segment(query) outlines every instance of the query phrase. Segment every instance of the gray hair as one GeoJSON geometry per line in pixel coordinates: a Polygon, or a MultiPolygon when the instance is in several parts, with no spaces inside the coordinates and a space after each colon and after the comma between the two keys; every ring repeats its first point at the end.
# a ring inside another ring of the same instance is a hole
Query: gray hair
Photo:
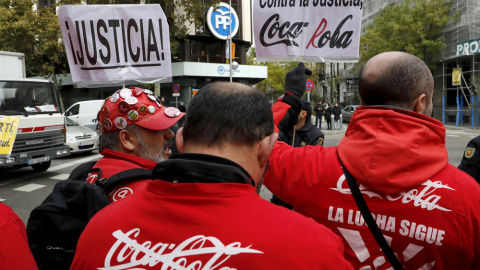
{"type": "MultiPolygon", "coordinates": [[[[104,148],[110,149],[115,151],[119,151],[119,134],[121,130],[115,130],[115,131],[107,133],[102,134],[99,139],[99,150],[100,154],[102,152],[104,148]]],[[[129,125],[124,129],[132,133],[139,138],[138,133],[138,128],[139,127],[134,124],[130,124],[132,125],[129,125]]]]}

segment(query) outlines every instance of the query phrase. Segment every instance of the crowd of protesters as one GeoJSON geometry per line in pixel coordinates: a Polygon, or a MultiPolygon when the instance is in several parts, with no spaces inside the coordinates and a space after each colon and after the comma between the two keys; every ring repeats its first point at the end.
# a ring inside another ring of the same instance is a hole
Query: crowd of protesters
{"type": "MultiPolygon", "coordinates": [[[[151,170],[150,177],[133,180],[111,188],[108,193],[111,203],[96,213],[86,226],[72,254],[71,269],[480,269],[480,186],[471,176],[479,176],[478,139],[468,144],[460,170],[449,164],[445,141],[445,126],[431,117],[434,79],[427,65],[416,56],[402,52],[386,52],[373,57],[363,66],[359,78],[359,92],[362,104],[353,115],[344,137],[336,147],[323,147],[322,115],[329,129],[340,129],[341,111],[339,105],[319,102],[312,108],[310,102],[302,100],[309,71],[302,62],[286,74],[284,94],[272,106],[258,89],[239,83],[214,82],[200,89],[186,110],[182,103],[179,109],[165,106],[149,90],[121,89],[106,100],[98,115],[100,131],[100,150],[103,155],[85,181],[94,185],[103,177],[109,177],[123,170],[135,168],[151,170]],[[263,184],[289,209],[261,199],[258,194],[263,184]],[[175,132],[169,129],[181,119],[175,132]],[[170,149],[173,140],[176,147],[175,154],[170,149]],[[315,112],[315,124],[310,120],[315,112]]],[[[0,269],[37,269],[38,256],[30,252],[24,226],[16,214],[9,208],[0,204],[0,269]]],[[[53,263],[39,269],[56,269],[53,263]]]]}

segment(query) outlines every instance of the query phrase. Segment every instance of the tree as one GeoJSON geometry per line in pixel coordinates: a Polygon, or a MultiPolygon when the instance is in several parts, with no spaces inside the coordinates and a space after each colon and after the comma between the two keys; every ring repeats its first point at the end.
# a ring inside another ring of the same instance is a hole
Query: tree
{"type": "Polygon", "coordinates": [[[67,72],[67,61],[63,44],[59,42],[61,35],[57,17],[54,9],[47,8],[37,12],[33,8],[35,0],[0,0],[0,50],[7,51],[20,52],[25,54],[26,70],[28,76],[55,76],[55,74],[67,72]]]}
{"type": "Polygon", "coordinates": [[[422,59],[428,64],[439,55],[442,49],[446,46],[442,35],[442,31],[449,19],[449,13],[452,2],[451,0],[406,0],[398,4],[387,6],[374,20],[366,29],[364,34],[361,38],[360,46],[361,58],[359,64],[361,66],[369,59],[373,56],[379,53],[389,51],[404,51],[415,55],[422,59]]]}

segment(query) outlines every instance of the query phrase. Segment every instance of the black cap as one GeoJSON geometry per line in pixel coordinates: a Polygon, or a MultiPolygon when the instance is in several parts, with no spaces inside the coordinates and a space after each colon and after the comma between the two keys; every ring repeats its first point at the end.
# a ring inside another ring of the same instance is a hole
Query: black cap
{"type": "Polygon", "coordinates": [[[303,110],[311,112],[312,110],[311,103],[308,101],[303,99],[301,100],[302,104],[302,110],[303,110]]]}

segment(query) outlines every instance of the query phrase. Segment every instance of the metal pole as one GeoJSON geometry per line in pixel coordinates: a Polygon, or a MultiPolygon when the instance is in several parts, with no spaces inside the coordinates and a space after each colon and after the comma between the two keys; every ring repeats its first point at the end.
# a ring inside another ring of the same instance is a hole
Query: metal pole
{"type": "Polygon", "coordinates": [[[229,9],[230,14],[229,29],[229,35],[230,39],[229,44],[229,56],[230,62],[229,60],[230,70],[230,82],[232,82],[232,37],[232,31],[231,33],[232,27],[232,11],[231,0],[229,0],[229,5],[230,5],[229,9]]]}

